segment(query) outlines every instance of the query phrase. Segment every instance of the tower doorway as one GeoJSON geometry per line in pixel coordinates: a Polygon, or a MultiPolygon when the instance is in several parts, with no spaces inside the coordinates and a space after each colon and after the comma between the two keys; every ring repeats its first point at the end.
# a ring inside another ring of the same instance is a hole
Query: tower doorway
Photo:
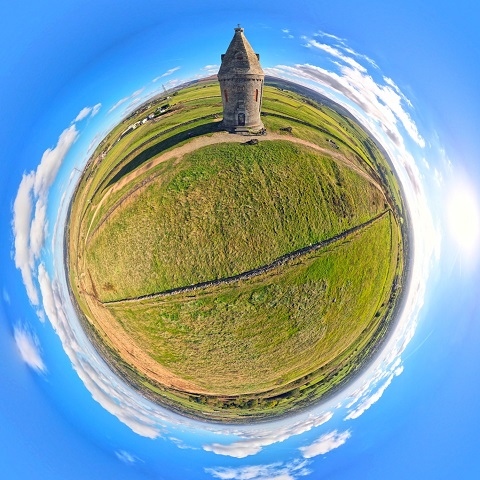
{"type": "Polygon", "coordinates": [[[241,126],[245,126],[245,114],[243,113],[239,113],[238,116],[238,125],[241,126]]]}

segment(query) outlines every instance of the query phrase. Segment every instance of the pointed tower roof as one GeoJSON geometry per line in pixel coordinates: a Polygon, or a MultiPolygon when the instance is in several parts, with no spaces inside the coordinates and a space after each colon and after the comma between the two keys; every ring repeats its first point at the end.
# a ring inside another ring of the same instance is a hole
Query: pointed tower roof
{"type": "Polygon", "coordinates": [[[265,75],[260,65],[258,53],[256,54],[243,33],[244,29],[240,27],[235,28],[235,34],[225,54],[221,58],[222,62],[218,74],[220,76],[225,76],[241,74],[265,75]]]}

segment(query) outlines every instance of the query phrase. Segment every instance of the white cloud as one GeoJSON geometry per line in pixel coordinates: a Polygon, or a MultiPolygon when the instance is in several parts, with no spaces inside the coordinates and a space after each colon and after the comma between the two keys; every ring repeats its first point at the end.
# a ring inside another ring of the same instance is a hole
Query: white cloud
{"type": "Polygon", "coordinates": [[[30,253],[36,260],[39,256],[47,234],[47,229],[48,225],[46,213],[47,213],[47,206],[45,202],[45,198],[42,197],[37,200],[33,219],[30,228],[30,253]]]}
{"type": "Polygon", "coordinates": [[[162,78],[168,76],[172,75],[172,74],[177,71],[182,67],[178,66],[173,68],[172,68],[166,71],[165,73],[161,75],[162,78]]]}
{"type": "Polygon", "coordinates": [[[169,440],[173,442],[178,448],[185,450],[199,450],[199,448],[188,445],[181,440],[175,437],[169,437],[169,440]]]}
{"type": "MultiPolygon", "coordinates": [[[[165,86],[167,90],[171,88],[173,88],[182,84],[192,79],[178,79],[174,78],[176,79],[171,79],[164,83],[164,87],[165,86]]],[[[204,75],[205,74],[201,74],[194,78],[202,78],[204,75]]]]}
{"type": "Polygon", "coordinates": [[[109,109],[107,113],[110,113],[117,109],[120,106],[129,100],[130,97],[124,97],[118,101],[109,109]]]}
{"type": "Polygon", "coordinates": [[[97,115],[100,110],[102,105],[101,103],[97,103],[97,104],[93,106],[91,112],[90,116],[93,117],[97,115]]]}
{"type": "Polygon", "coordinates": [[[275,429],[269,428],[263,431],[259,430],[250,435],[244,435],[245,438],[230,444],[225,444],[215,443],[203,446],[204,450],[223,455],[239,458],[244,458],[258,453],[266,446],[276,443],[282,442],[293,436],[302,434],[329,421],[333,417],[333,412],[326,412],[316,416],[312,415],[294,423],[276,427],[275,429]]]}
{"type": "Polygon", "coordinates": [[[362,72],[366,72],[366,68],[364,67],[354,59],[348,56],[343,54],[340,50],[336,48],[326,44],[318,42],[315,40],[309,40],[308,42],[311,46],[326,52],[332,56],[337,58],[341,60],[341,61],[362,72]]]}
{"type": "Polygon", "coordinates": [[[41,356],[38,337],[23,327],[18,326],[14,328],[14,338],[18,349],[22,358],[30,367],[39,372],[45,372],[46,368],[41,356]]]}
{"type": "Polygon", "coordinates": [[[212,75],[217,74],[219,69],[219,65],[213,64],[208,64],[210,65],[205,65],[201,70],[201,74],[199,75],[203,76],[207,75],[208,76],[212,75]]]}
{"type": "Polygon", "coordinates": [[[370,122],[376,122],[370,129],[381,128],[390,139],[397,145],[403,145],[403,138],[398,126],[403,126],[411,138],[421,147],[425,147],[425,142],[411,118],[403,106],[402,102],[404,97],[397,92],[398,87],[395,88],[388,84],[381,85],[375,81],[357,61],[342,54],[338,49],[310,40],[308,45],[321,48],[326,52],[341,60],[346,65],[338,65],[339,72],[332,71],[310,64],[298,64],[294,66],[279,65],[270,69],[264,69],[273,75],[287,78],[292,77],[316,83],[332,89],[343,95],[352,102],[360,107],[370,122]]]}
{"type": "Polygon", "coordinates": [[[34,192],[35,196],[40,196],[45,195],[52,184],[58,172],[63,160],[78,136],[78,131],[74,124],[61,133],[56,146],[52,149],[47,149],[42,156],[41,161],[35,173],[35,177],[34,192]]]}
{"type": "Polygon", "coordinates": [[[92,107],[84,107],[78,114],[75,119],[74,122],[77,122],[82,120],[86,118],[90,113],[92,109],[92,107]]]}
{"type": "Polygon", "coordinates": [[[319,37],[324,37],[335,40],[336,41],[344,45],[345,39],[342,38],[335,35],[331,34],[321,31],[320,31],[313,35],[316,37],[321,36],[319,37]]]}
{"type": "Polygon", "coordinates": [[[319,437],[316,441],[309,445],[298,449],[302,452],[303,457],[308,459],[319,455],[323,455],[339,447],[345,443],[351,436],[351,434],[349,430],[339,433],[336,429],[319,437]]]}
{"type": "Polygon", "coordinates": [[[359,404],[355,409],[351,410],[345,418],[345,420],[355,419],[359,417],[375,403],[379,400],[393,379],[393,375],[390,375],[387,380],[375,393],[368,397],[359,404]]]}
{"type": "Polygon", "coordinates": [[[407,98],[396,84],[391,78],[387,77],[384,76],[383,78],[385,82],[386,83],[392,87],[402,98],[408,106],[408,107],[413,108],[413,105],[411,101],[407,98]]]}
{"type": "Polygon", "coordinates": [[[134,98],[139,96],[145,89],[145,87],[143,87],[135,91],[131,94],[131,98],[134,98]]]}
{"type": "Polygon", "coordinates": [[[171,75],[177,71],[182,67],[178,66],[176,67],[174,67],[168,70],[164,73],[158,76],[152,80],[152,82],[156,82],[161,79],[163,78],[171,75]]]}
{"type": "Polygon", "coordinates": [[[34,171],[28,174],[24,174],[20,183],[14,203],[13,208],[13,215],[14,253],[15,266],[20,270],[30,302],[36,306],[38,303],[38,293],[35,285],[33,281],[32,271],[34,267],[34,262],[33,257],[30,252],[30,234],[32,207],[32,192],[35,179],[34,171]]]}
{"type": "Polygon", "coordinates": [[[422,162],[426,169],[429,170],[430,170],[431,166],[430,168],[430,163],[428,161],[425,157],[422,157],[422,162]]]}
{"type": "Polygon", "coordinates": [[[246,466],[235,468],[227,467],[207,468],[204,470],[215,478],[222,480],[294,480],[300,477],[310,475],[311,471],[308,467],[309,462],[300,459],[296,459],[288,463],[280,462],[264,465],[258,465],[246,466]]]}
{"type": "Polygon", "coordinates": [[[89,116],[94,117],[99,111],[101,107],[101,103],[97,103],[97,104],[91,107],[85,107],[79,112],[74,121],[74,122],[78,122],[81,121],[89,116]]]}
{"type": "MultiPolygon", "coordinates": [[[[403,371],[403,366],[397,364],[401,361],[399,357],[390,368],[392,369],[384,375],[388,375],[382,385],[371,394],[371,390],[366,394],[362,400],[356,408],[349,411],[349,412],[345,418],[347,420],[355,419],[359,417],[375,403],[380,399],[388,387],[391,383],[394,377],[400,375],[403,371]]],[[[376,388],[376,384],[375,386],[372,388],[376,388]]]]}
{"type": "Polygon", "coordinates": [[[138,104],[141,100],[140,96],[144,91],[146,87],[141,87],[143,88],[138,89],[133,92],[128,96],[123,98],[118,101],[108,110],[107,114],[111,113],[119,107],[124,104],[128,103],[128,104],[125,109],[126,110],[127,110],[134,105],[138,104]]]}
{"type": "Polygon", "coordinates": [[[5,303],[10,304],[11,302],[11,300],[8,292],[4,287],[3,290],[3,298],[5,302],[5,303]]]}
{"type": "Polygon", "coordinates": [[[41,161],[36,170],[23,175],[13,206],[13,218],[12,225],[14,237],[14,258],[16,267],[21,271],[23,281],[25,285],[30,302],[34,305],[38,305],[38,291],[33,280],[35,269],[35,264],[38,259],[45,240],[47,225],[46,215],[48,196],[48,191],[55,179],[62,162],[78,136],[78,132],[74,124],[62,132],[55,147],[47,150],[43,153],[41,161]]]}
{"type": "MultiPolygon", "coordinates": [[[[363,60],[369,63],[372,67],[378,68],[375,62],[369,57],[367,55],[361,54],[357,52],[351,48],[347,46],[346,39],[339,37],[335,35],[320,31],[312,36],[316,37],[320,37],[325,38],[329,40],[334,43],[336,47],[346,53],[363,60]]],[[[308,41],[308,37],[304,36],[303,39],[308,41]]]]}
{"type": "Polygon", "coordinates": [[[117,450],[119,451],[115,451],[115,456],[116,455],[118,459],[127,465],[132,465],[137,462],[137,457],[134,456],[128,452],[124,450],[117,450]]]}

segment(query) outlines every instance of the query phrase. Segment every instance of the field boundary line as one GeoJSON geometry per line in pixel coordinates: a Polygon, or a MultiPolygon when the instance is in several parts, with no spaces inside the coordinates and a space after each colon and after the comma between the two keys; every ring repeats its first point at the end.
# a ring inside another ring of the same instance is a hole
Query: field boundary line
{"type": "Polygon", "coordinates": [[[126,303],[134,303],[140,301],[167,297],[182,293],[194,292],[201,289],[212,286],[227,285],[242,280],[250,279],[273,270],[297,258],[325,247],[345,238],[361,230],[366,228],[379,220],[392,211],[388,209],[363,223],[342,232],[334,236],[322,241],[302,248],[281,256],[269,264],[246,271],[236,275],[219,279],[206,281],[191,285],[171,289],[160,292],[129,298],[110,301],[106,302],[102,302],[104,306],[115,305],[126,303]]]}

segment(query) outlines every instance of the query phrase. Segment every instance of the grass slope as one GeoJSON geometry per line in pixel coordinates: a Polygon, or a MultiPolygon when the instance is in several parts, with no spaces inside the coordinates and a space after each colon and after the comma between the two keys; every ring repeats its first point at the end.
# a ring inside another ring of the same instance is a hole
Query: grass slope
{"type": "Polygon", "coordinates": [[[180,294],[162,299],[115,304],[108,307],[132,338],[157,361],[179,376],[196,382],[198,386],[217,394],[238,395],[277,388],[332,362],[357,341],[363,330],[368,328],[377,311],[387,302],[395,270],[391,266],[390,258],[398,252],[398,238],[391,239],[391,215],[386,215],[362,231],[321,251],[303,257],[264,275],[232,285],[208,288],[197,292],[193,298],[180,294]]]}
{"type": "Polygon", "coordinates": [[[399,187],[390,165],[368,134],[354,121],[298,93],[267,86],[264,93],[263,121],[270,133],[306,140],[331,153],[323,155],[288,141],[262,141],[256,146],[217,144],[174,159],[176,148],[194,139],[215,134],[221,115],[221,99],[218,84],[203,82],[142,106],[109,133],[89,159],[72,201],[67,235],[67,263],[71,289],[86,330],[106,360],[122,377],[152,399],[182,412],[213,420],[234,422],[283,414],[302,407],[331,393],[369,360],[390,329],[406,275],[405,252],[408,248],[404,210],[399,187]],[[284,254],[334,235],[375,217],[385,211],[377,220],[343,239],[246,280],[220,284],[163,297],[125,301],[120,300],[223,277],[265,265],[284,254]],[[156,363],[207,394],[180,388],[174,382],[155,381],[150,372],[156,363]],[[117,333],[149,361],[127,360],[117,340],[117,333]],[[128,126],[138,122],[167,102],[169,110],[122,136],[128,126]],[[170,150],[172,158],[149,169],[150,161],[170,150]],[[136,177],[126,185],[124,180],[132,173],[136,177]],[[382,193],[373,184],[382,185],[382,193]]]}
{"type": "Polygon", "coordinates": [[[350,169],[305,147],[282,141],[272,141],[253,146],[238,144],[222,144],[205,147],[183,158],[181,162],[169,161],[157,181],[151,183],[130,203],[114,212],[86,247],[88,268],[100,300],[108,301],[138,296],[234,275],[269,263],[282,255],[333,236],[351,227],[363,223],[385,209],[382,193],[366,179],[350,169]]]}

